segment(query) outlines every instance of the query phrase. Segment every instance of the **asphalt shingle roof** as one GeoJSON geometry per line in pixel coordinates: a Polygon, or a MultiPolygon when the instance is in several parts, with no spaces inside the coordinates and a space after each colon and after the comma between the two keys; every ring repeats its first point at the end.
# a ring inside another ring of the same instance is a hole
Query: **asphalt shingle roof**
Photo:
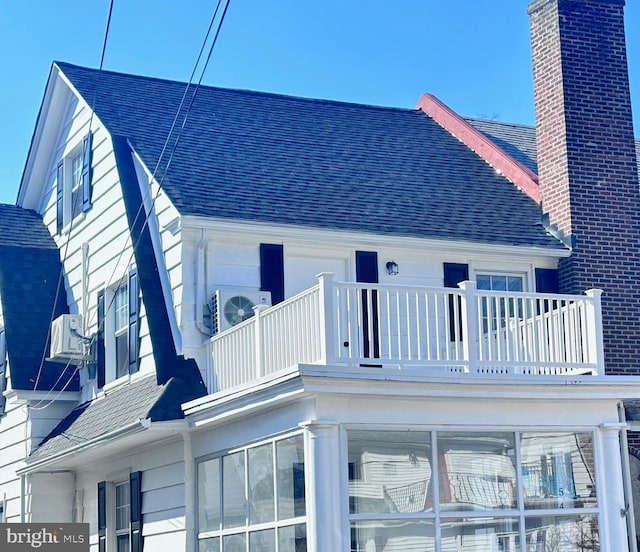
{"type": "Polygon", "coordinates": [[[2,303],[7,351],[11,377],[11,384],[14,389],[33,389],[37,382],[37,389],[59,389],[67,385],[66,390],[73,391],[79,390],[79,379],[72,366],[67,367],[63,364],[43,361],[43,353],[48,356],[48,336],[51,319],[67,311],[66,293],[62,282],[56,299],[56,290],[60,281],[61,266],[57,247],[40,217],[36,212],[12,205],[0,204],[0,299],[2,303]]]}
{"type": "MultiPolygon", "coordinates": [[[[378,107],[201,86],[167,174],[161,185],[181,214],[411,236],[502,244],[562,248],[562,244],[544,231],[538,205],[492,169],[486,162],[419,110],[378,107]]],[[[112,135],[126,136],[149,169],[153,172],[186,86],[182,83],[102,71],[94,110],[112,135]]],[[[89,104],[93,104],[98,71],[58,62],[60,69],[89,104]]]]}
{"type": "Polygon", "coordinates": [[[150,376],[115,389],[102,397],[78,406],[50,433],[30,456],[30,460],[34,460],[59,453],[123,427],[142,419],[149,419],[149,412],[162,393],[164,387],[157,385],[155,377],[150,376]]]}

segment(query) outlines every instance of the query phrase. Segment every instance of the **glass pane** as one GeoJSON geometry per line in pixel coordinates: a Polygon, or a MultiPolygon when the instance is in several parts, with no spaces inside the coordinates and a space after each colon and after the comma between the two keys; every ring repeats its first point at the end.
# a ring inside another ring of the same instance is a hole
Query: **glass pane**
{"type": "Polygon", "coordinates": [[[437,444],[441,507],[443,511],[506,509],[516,508],[515,436],[511,433],[438,433],[437,444]]]}
{"type": "Polygon", "coordinates": [[[198,552],[220,552],[220,539],[217,537],[211,538],[199,540],[199,545],[198,552]]]}
{"type": "Polygon", "coordinates": [[[526,547],[527,551],[538,552],[554,551],[565,552],[598,552],[600,548],[597,519],[597,515],[585,515],[583,516],[548,516],[529,518],[525,519],[526,547]]]}
{"type": "Polygon", "coordinates": [[[270,443],[265,445],[253,448],[248,450],[248,472],[249,494],[250,522],[252,524],[272,521],[275,519],[274,490],[273,445],[270,443]]]}
{"type": "Polygon", "coordinates": [[[128,325],[128,296],[127,285],[123,283],[116,289],[114,301],[115,307],[115,326],[114,328],[115,332],[126,329],[128,325]]]}
{"type": "Polygon", "coordinates": [[[491,277],[488,275],[477,275],[477,289],[486,290],[491,290],[491,277]]]}
{"type": "Polygon", "coordinates": [[[220,515],[220,460],[217,458],[198,464],[198,498],[199,520],[199,532],[211,531],[220,529],[221,516],[220,515]]]}
{"type": "Polygon", "coordinates": [[[496,518],[462,518],[458,519],[445,519],[441,521],[442,551],[487,552],[520,552],[519,524],[517,518],[508,518],[504,519],[496,518]]]}
{"type": "Polygon", "coordinates": [[[223,536],[223,548],[224,552],[246,552],[246,534],[237,534],[233,535],[223,536]]]}
{"type": "MultiPolygon", "coordinates": [[[[246,524],[246,507],[245,484],[244,452],[243,451],[228,455],[223,457],[223,524],[225,528],[243,526],[246,524]]],[[[225,552],[228,552],[225,547],[225,552]]]]}
{"type": "Polygon", "coordinates": [[[276,442],[276,455],[278,502],[278,519],[282,520],[306,515],[305,496],[305,473],[303,436],[299,435],[276,442]]]}
{"type": "Polygon", "coordinates": [[[278,552],[307,552],[306,528],[306,524],[297,524],[297,525],[278,528],[278,552]]]}
{"type": "Polygon", "coordinates": [[[432,506],[431,475],[432,471],[430,463],[431,450],[429,432],[400,432],[368,431],[355,431],[349,433],[348,457],[349,461],[349,497],[351,513],[417,512],[430,510],[432,506]]]}
{"type": "Polygon", "coordinates": [[[596,498],[593,439],[592,433],[524,433],[521,439],[522,474],[525,509],[597,507],[596,498]]]}
{"type": "MultiPolygon", "coordinates": [[[[378,521],[366,521],[351,523],[351,552],[367,552],[371,551],[390,552],[406,552],[410,551],[429,552],[435,551],[434,527],[432,520],[417,520],[413,521],[399,520],[382,520],[378,521]]],[[[442,548],[448,552],[450,549],[442,548]]]]}
{"type": "Polygon", "coordinates": [[[270,529],[268,530],[258,531],[250,533],[249,538],[249,552],[275,552],[275,529],[270,529]]]}
{"type": "Polygon", "coordinates": [[[116,530],[128,529],[130,516],[129,513],[129,482],[116,485],[115,489],[116,493],[116,530]]]}
{"type": "Polygon", "coordinates": [[[519,292],[523,291],[523,278],[519,276],[507,276],[507,291],[514,291],[519,292]]]}
{"type": "Polygon", "coordinates": [[[127,535],[120,535],[118,536],[117,537],[117,552],[130,552],[130,545],[129,536],[127,535]]]}

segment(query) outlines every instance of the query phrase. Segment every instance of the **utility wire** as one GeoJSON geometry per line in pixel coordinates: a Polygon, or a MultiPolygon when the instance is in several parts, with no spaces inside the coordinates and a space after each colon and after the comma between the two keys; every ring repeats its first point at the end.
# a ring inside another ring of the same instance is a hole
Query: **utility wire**
{"type": "MultiPolygon", "coordinates": [[[[140,215],[144,212],[144,221],[141,231],[145,229],[148,224],[156,202],[162,189],[162,184],[167,174],[194,103],[197,94],[212,56],[217,41],[231,0],[227,0],[221,16],[202,71],[184,116],[176,138],[171,150],[168,161],[164,169],[156,192],[151,203],[148,214],[144,206],[146,201],[149,197],[151,190],[150,185],[145,195],[130,227],[134,227],[140,215]]],[[[192,72],[171,125],[170,129],[149,182],[154,181],[174,131],[181,112],[207,43],[222,1],[218,1],[192,72]]],[[[32,409],[44,409],[54,402],[59,394],[66,389],[79,369],[77,366],[60,392],[43,407],[39,407],[53,390],[48,392],[32,409]]],[[[134,244],[132,242],[132,251],[126,266],[131,264],[141,237],[140,235],[134,244]]],[[[111,309],[117,292],[123,284],[119,283],[106,308],[105,314],[111,309]]],[[[108,282],[112,281],[125,249],[123,249],[115,263],[114,268],[108,282]]],[[[56,382],[55,387],[70,364],[69,362],[56,382]]],[[[89,349],[95,341],[96,335],[91,338],[89,349]]],[[[97,95],[97,86],[94,96],[94,107],[97,95]]],[[[91,324],[96,313],[94,309],[91,319],[91,324]]],[[[111,9],[110,9],[108,22],[111,18],[111,9]]],[[[124,280],[124,274],[120,281],[124,280]]],[[[93,119],[93,108],[91,116],[93,119]]],[[[104,50],[102,57],[104,60],[104,50]]],[[[102,60],[100,69],[102,69],[102,60]]]]}
{"type": "MultiPolygon", "coordinates": [[[[69,245],[71,238],[75,215],[76,201],[71,201],[71,218],[64,249],[54,300],[50,317],[48,337],[51,335],[51,325],[54,319],[56,306],[58,302],[61,288],[63,283],[64,267],[67,257],[69,245]]],[[[103,65],[110,28],[112,14],[113,10],[114,0],[110,0],[109,10],[106,25],[97,80],[91,107],[91,112],[88,132],[91,133],[92,124],[103,65]]],[[[47,344],[51,342],[48,339],[45,343],[33,390],[36,391],[42,374],[47,351],[47,344]]],[[[52,387],[43,398],[34,405],[28,407],[35,410],[48,397],[70,365],[70,360],[61,371],[60,375],[52,387]]],[[[65,390],[77,372],[77,367],[67,384],[61,389],[65,390]]],[[[61,182],[56,184],[61,187],[61,182]]],[[[63,172],[65,180],[67,176],[63,172]]]]}

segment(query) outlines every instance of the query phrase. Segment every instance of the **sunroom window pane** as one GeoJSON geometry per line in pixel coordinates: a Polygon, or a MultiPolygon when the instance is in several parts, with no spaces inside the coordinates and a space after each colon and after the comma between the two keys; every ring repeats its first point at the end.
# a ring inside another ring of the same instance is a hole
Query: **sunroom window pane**
{"type": "Polygon", "coordinates": [[[444,519],[441,523],[442,545],[442,551],[487,552],[520,552],[519,524],[517,518],[484,518],[477,518],[444,519]]]}
{"type": "Polygon", "coordinates": [[[278,501],[278,519],[282,520],[306,515],[305,494],[305,479],[304,446],[302,434],[276,442],[276,454],[278,501]]]}
{"type": "MultiPolygon", "coordinates": [[[[223,457],[223,523],[225,528],[242,526],[246,525],[245,469],[244,452],[240,451],[223,457]]],[[[225,547],[225,552],[228,552],[225,547]]]]}
{"type": "Polygon", "coordinates": [[[349,500],[351,513],[378,513],[393,512],[412,513],[432,509],[431,479],[432,471],[430,462],[431,450],[429,432],[409,432],[355,431],[349,433],[349,500]]]}
{"type": "Polygon", "coordinates": [[[297,525],[282,527],[278,529],[278,552],[306,552],[307,548],[306,531],[306,524],[297,524],[297,525]]]}
{"type": "Polygon", "coordinates": [[[255,531],[250,533],[249,538],[249,552],[275,552],[276,548],[275,545],[275,529],[268,529],[270,530],[255,531]]]}
{"type": "Polygon", "coordinates": [[[246,552],[246,534],[242,533],[238,534],[228,535],[223,537],[223,548],[224,552],[246,552]]]}
{"type": "Polygon", "coordinates": [[[437,447],[440,487],[440,502],[443,511],[483,510],[501,509],[512,509],[517,507],[515,453],[515,438],[513,433],[444,433],[438,433],[437,447]]]}
{"type": "Polygon", "coordinates": [[[211,538],[203,539],[199,541],[199,545],[198,552],[220,552],[220,541],[219,537],[214,537],[216,538],[211,538]]]}
{"type": "Polygon", "coordinates": [[[273,521],[275,514],[275,510],[273,458],[273,445],[270,443],[265,445],[249,449],[248,454],[248,470],[250,521],[251,524],[273,521]]]}
{"type": "MultiPolygon", "coordinates": [[[[435,552],[434,525],[433,520],[378,520],[376,521],[359,521],[351,524],[351,552],[366,552],[373,551],[396,552],[408,552],[412,551],[435,552]]],[[[449,549],[442,548],[448,552],[449,549]]]]}
{"type": "Polygon", "coordinates": [[[198,465],[198,491],[199,513],[199,532],[211,531],[220,529],[221,516],[220,515],[220,459],[216,458],[208,461],[203,462],[198,465]]]}
{"type": "Polygon", "coordinates": [[[548,516],[527,518],[525,522],[526,534],[526,550],[537,551],[584,552],[598,552],[600,549],[597,516],[593,515],[571,516],[548,516]]]}
{"type": "Polygon", "coordinates": [[[523,433],[521,445],[522,474],[525,508],[532,509],[597,507],[596,496],[593,439],[592,433],[568,433],[523,433]]]}

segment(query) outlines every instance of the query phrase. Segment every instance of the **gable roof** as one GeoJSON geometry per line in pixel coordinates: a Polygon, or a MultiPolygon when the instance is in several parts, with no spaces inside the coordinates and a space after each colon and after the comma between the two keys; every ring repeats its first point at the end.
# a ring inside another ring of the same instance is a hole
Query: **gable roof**
{"type": "MultiPolygon", "coordinates": [[[[156,176],[180,214],[269,223],[285,224],[431,238],[560,249],[565,247],[543,229],[538,205],[421,111],[298,98],[257,92],[201,86],[167,173],[162,165],[156,176]]],[[[155,168],[185,88],[185,83],[102,71],[94,105],[98,71],[62,63],[56,63],[65,76],[91,106],[112,135],[125,136],[151,172],[155,168]]]]}
{"type": "Polygon", "coordinates": [[[13,389],[33,390],[37,382],[37,389],[44,390],[64,388],[69,391],[78,391],[79,379],[74,367],[58,363],[43,361],[43,355],[48,353],[49,328],[51,320],[64,312],[68,312],[64,284],[60,279],[61,266],[57,247],[37,212],[10,205],[0,204],[0,292],[5,328],[5,337],[11,377],[11,385],[13,389]]]}

